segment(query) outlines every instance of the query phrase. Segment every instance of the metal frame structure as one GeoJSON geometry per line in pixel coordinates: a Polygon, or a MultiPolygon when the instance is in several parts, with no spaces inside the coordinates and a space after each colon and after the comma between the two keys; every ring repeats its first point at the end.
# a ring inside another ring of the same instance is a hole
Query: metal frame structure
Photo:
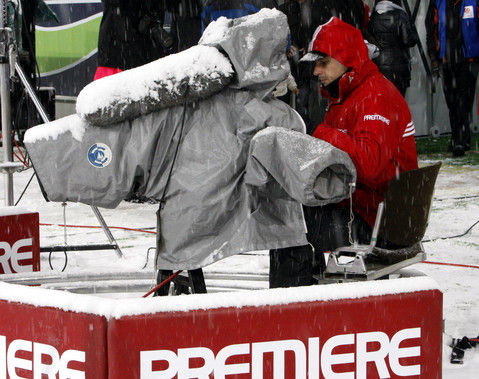
{"type": "MultiPolygon", "coordinates": [[[[75,293],[104,294],[133,293],[145,293],[153,288],[156,282],[156,273],[151,270],[137,270],[133,271],[89,273],[52,273],[38,272],[24,273],[20,276],[16,274],[8,274],[2,275],[2,281],[8,283],[29,286],[33,285],[51,289],[64,290],[75,293]]],[[[208,293],[231,291],[242,291],[268,288],[268,273],[261,273],[242,271],[222,271],[208,270],[204,275],[208,293]]],[[[179,280],[189,280],[186,276],[179,280]]],[[[189,282],[184,284],[189,287],[189,282]]]]}
{"type": "MultiPolygon", "coordinates": [[[[10,81],[16,73],[36,108],[44,123],[50,122],[46,112],[21,67],[17,61],[16,50],[16,44],[14,39],[12,30],[6,27],[7,12],[6,5],[6,0],[0,0],[0,83],[2,138],[4,154],[4,162],[0,166],[0,171],[3,171],[4,176],[5,206],[14,206],[13,173],[19,169],[23,164],[13,162],[13,149],[10,136],[12,131],[11,120],[10,81]]],[[[110,243],[109,248],[114,250],[121,259],[124,255],[115,240],[109,228],[97,207],[92,205],[91,208],[100,224],[110,243]]],[[[83,250],[87,248],[91,250],[96,250],[98,245],[86,245],[81,249],[77,247],[71,248],[67,246],[62,246],[61,251],[73,250],[83,250]]],[[[44,251],[52,251],[57,247],[49,247],[44,251]]],[[[106,245],[102,245],[103,250],[106,245]]]]}
{"type": "Polygon", "coordinates": [[[375,280],[393,274],[398,270],[426,259],[426,254],[421,242],[427,227],[434,187],[441,163],[401,173],[397,178],[390,181],[384,197],[384,201],[379,204],[369,245],[354,243],[350,246],[339,247],[330,254],[322,280],[333,281],[355,278],[359,280],[375,280]],[[379,235],[392,243],[403,247],[393,247],[375,248],[379,235]],[[416,195],[407,197],[408,192],[416,195]]]}
{"type": "Polygon", "coordinates": [[[375,280],[393,274],[398,270],[422,261],[426,260],[426,254],[421,244],[421,252],[411,258],[403,260],[394,264],[386,265],[375,262],[371,264],[368,261],[368,256],[371,256],[376,245],[381,221],[384,209],[384,201],[379,204],[369,246],[354,244],[351,246],[342,247],[332,252],[329,257],[326,268],[323,280],[336,281],[349,278],[359,280],[375,280]],[[347,257],[347,262],[341,262],[342,257],[347,257]]]}
{"type": "Polygon", "coordinates": [[[13,34],[12,30],[6,27],[6,12],[7,12],[5,0],[0,0],[0,86],[1,108],[2,138],[2,142],[4,153],[4,161],[0,168],[4,175],[5,181],[4,180],[5,202],[7,206],[13,205],[13,173],[15,169],[13,165],[13,150],[10,137],[11,133],[11,112],[10,89],[10,66],[9,64],[13,51],[11,51],[13,44],[13,34]]]}

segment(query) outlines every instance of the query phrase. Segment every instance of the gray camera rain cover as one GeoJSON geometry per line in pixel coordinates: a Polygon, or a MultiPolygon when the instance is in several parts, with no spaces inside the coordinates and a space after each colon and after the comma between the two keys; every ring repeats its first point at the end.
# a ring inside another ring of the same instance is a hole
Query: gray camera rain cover
{"type": "Polygon", "coordinates": [[[84,87],[78,96],[76,106],[77,114],[91,125],[100,126],[105,126],[127,120],[131,120],[158,110],[182,104],[186,101],[193,102],[210,96],[224,88],[232,79],[233,69],[228,59],[215,48],[206,46],[196,46],[176,54],[165,57],[139,67],[124,71],[114,75],[105,77],[91,83],[84,87]]]}
{"type": "Polygon", "coordinates": [[[264,129],[256,134],[251,141],[245,177],[246,183],[265,193],[269,193],[271,199],[274,193],[270,187],[278,183],[283,190],[296,200],[307,206],[321,206],[331,203],[338,202],[349,196],[349,184],[356,182],[356,170],[348,154],[324,141],[289,129],[271,126],[264,129]]]}
{"type": "Polygon", "coordinates": [[[298,114],[286,104],[269,96],[276,84],[287,77],[289,71],[285,51],[288,29],[286,17],[277,10],[263,10],[254,15],[232,21],[223,19],[209,25],[205,33],[212,42],[214,36],[220,36],[219,43],[210,44],[228,55],[236,74],[230,85],[214,95],[184,106],[174,106],[108,126],[95,127],[75,115],[33,128],[26,133],[25,142],[46,197],[52,201],[73,201],[112,209],[133,193],[157,200],[162,197],[177,145],[178,154],[173,167],[161,215],[159,232],[161,239],[157,260],[160,269],[195,269],[232,255],[248,251],[302,245],[306,244],[304,220],[300,200],[316,198],[325,203],[342,199],[347,191],[337,183],[346,185],[345,172],[351,177],[356,174],[348,155],[330,153],[336,148],[315,150],[320,156],[312,154],[302,157],[302,149],[271,149],[271,155],[262,153],[258,146],[272,143],[256,134],[269,126],[275,126],[279,135],[286,129],[297,132],[305,148],[316,139],[304,134],[304,124],[298,114]],[[307,159],[313,159],[312,168],[320,161],[335,184],[327,180],[311,180],[309,171],[301,169],[309,178],[301,184],[302,176],[295,172],[296,167],[309,166],[307,159]],[[280,176],[272,165],[275,153],[280,161],[296,160],[300,166],[287,165],[280,176]]]}

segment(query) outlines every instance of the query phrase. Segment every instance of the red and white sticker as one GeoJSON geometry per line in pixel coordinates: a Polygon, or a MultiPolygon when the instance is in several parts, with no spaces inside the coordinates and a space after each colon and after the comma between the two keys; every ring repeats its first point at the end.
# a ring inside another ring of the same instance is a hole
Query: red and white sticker
{"type": "Polygon", "coordinates": [[[39,233],[39,215],[35,212],[26,212],[24,213],[17,213],[8,215],[0,216],[0,274],[8,274],[24,272],[40,271],[39,233]]]}
{"type": "Polygon", "coordinates": [[[463,19],[469,19],[474,18],[474,7],[472,6],[465,6],[464,8],[463,19]]]}

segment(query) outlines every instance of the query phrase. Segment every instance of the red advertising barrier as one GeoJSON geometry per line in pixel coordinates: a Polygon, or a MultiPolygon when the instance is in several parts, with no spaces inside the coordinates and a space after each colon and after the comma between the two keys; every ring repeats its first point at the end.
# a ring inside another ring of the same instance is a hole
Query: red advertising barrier
{"type": "Polygon", "coordinates": [[[0,378],[52,378],[56,377],[77,379],[84,378],[107,378],[107,355],[106,337],[107,323],[105,317],[82,313],[73,312],[51,307],[42,307],[0,300],[0,378]]]}
{"type": "Polygon", "coordinates": [[[104,379],[203,378],[270,378],[281,379],[358,378],[442,378],[442,294],[437,288],[437,284],[427,277],[412,278],[245,292],[138,299],[105,299],[92,296],[0,283],[0,378],[87,378],[104,379]]]}
{"type": "Polygon", "coordinates": [[[320,301],[236,308],[198,309],[187,312],[160,312],[153,314],[124,317],[111,321],[108,333],[109,378],[206,378],[214,374],[214,378],[340,378],[440,378],[442,349],[442,294],[436,290],[400,294],[328,301],[320,301]]]}
{"type": "Polygon", "coordinates": [[[5,207],[0,209],[0,274],[7,274],[25,272],[40,271],[39,235],[39,213],[20,210],[14,207],[5,207]]]}

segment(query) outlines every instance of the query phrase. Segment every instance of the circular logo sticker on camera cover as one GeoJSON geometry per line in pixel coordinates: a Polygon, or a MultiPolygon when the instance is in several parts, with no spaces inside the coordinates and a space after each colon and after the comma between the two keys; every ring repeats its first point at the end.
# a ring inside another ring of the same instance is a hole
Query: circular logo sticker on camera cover
{"type": "Polygon", "coordinates": [[[88,159],[90,163],[95,167],[100,168],[104,168],[109,165],[112,159],[112,153],[110,148],[106,144],[100,143],[96,143],[89,148],[88,155],[88,159]]]}

